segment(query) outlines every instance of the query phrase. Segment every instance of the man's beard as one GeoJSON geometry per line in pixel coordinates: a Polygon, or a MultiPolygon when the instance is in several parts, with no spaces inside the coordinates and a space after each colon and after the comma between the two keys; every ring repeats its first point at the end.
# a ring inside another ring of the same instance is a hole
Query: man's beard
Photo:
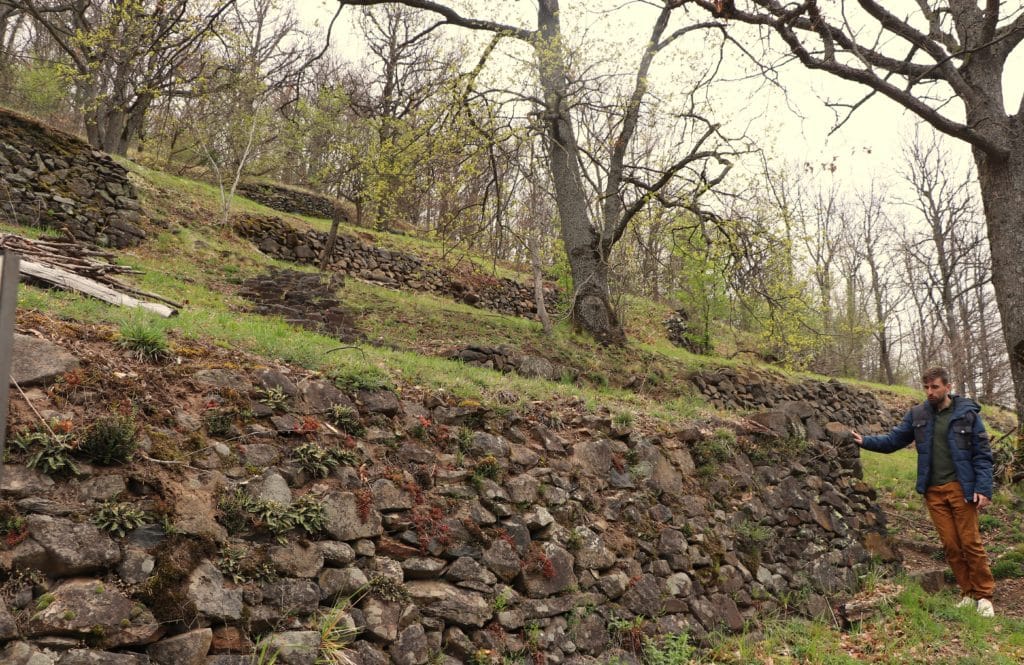
{"type": "Polygon", "coordinates": [[[945,399],[945,396],[940,397],[936,396],[928,396],[927,398],[928,402],[934,406],[937,406],[943,403],[945,399]]]}

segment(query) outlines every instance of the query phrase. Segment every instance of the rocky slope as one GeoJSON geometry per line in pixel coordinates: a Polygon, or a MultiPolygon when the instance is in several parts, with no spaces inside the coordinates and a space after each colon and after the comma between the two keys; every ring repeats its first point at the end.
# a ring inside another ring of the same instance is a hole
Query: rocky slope
{"type": "MultiPolygon", "coordinates": [[[[216,665],[250,664],[310,665],[331,654],[358,664],[495,663],[518,659],[536,663],[634,662],[646,639],[685,632],[695,640],[774,610],[827,615],[834,600],[853,588],[872,556],[891,560],[883,517],[861,476],[856,449],[845,441],[845,426],[876,427],[892,415],[873,395],[835,383],[793,382],[767,373],[728,369],[697,373],[690,378],[713,406],[746,414],[662,427],[587,410],[581,400],[522,403],[511,393],[485,405],[405,385],[385,387],[359,373],[326,376],[193,340],[173,339],[169,353],[124,342],[114,330],[21,311],[14,374],[22,391],[13,397],[6,463],[0,483],[0,662],[13,664],[216,665]],[[330,648],[341,632],[348,645],[343,653],[330,648]]],[[[3,146],[27,201],[56,201],[53,218],[77,237],[119,246],[142,238],[103,220],[140,221],[133,191],[117,163],[74,147],[73,139],[31,127],[39,136],[22,141],[11,129],[3,146]],[[114,198],[111,210],[88,197],[114,198]]],[[[417,257],[382,250],[361,238],[343,237],[335,258],[335,271],[390,286],[430,291],[506,313],[532,316],[532,291],[508,280],[446,272],[417,257]]],[[[342,337],[359,334],[333,298],[333,283],[283,270],[246,282],[242,291],[255,308],[342,337]]],[[[310,263],[322,247],[323,234],[296,230],[280,219],[249,217],[235,228],[271,256],[310,263]]],[[[556,380],[573,370],[507,349],[475,346],[451,352],[464,361],[556,380]]]]}
{"type": "MultiPolygon", "coordinates": [[[[832,413],[808,401],[786,401],[745,420],[689,423],[672,432],[628,425],[574,402],[504,406],[459,402],[446,394],[361,386],[350,377],[326,377],[193,341],[175,340],[171,358],[152,364],[117,346],[113,330],[21,314],[19,356],[38,344],[54,365],[19,375],[30,385],[13,401],[9,463],[4,467],[0,528],[4,533],[0,663],[243,664],[258,659],[262,643],[286,665],[315,663],[322,640],[316,617],[338,606],[337,622],[356,631],[347,655],[356,663],[500,662],[505,656],[549,663],[633,662],[645,638],[686,631],[695,639],[720,628],[739,630],[745,620],[780,607],[827,615],[830,603],[853,587],[873,555],[888,557],[884,520],[832,413]],[[127,425],[136,448],[115,445],[117,424],[127,425]],[[41,435],[37,412],[54,432],[41,435]],[[40,472],[60,458],[53,476],[40,472]],[[50,342],[67,352],[60,360],[50,342]]],[[[883,407],[868,393],[857,393],[844,412],[850,426],[882,419],[883,407]]]]}

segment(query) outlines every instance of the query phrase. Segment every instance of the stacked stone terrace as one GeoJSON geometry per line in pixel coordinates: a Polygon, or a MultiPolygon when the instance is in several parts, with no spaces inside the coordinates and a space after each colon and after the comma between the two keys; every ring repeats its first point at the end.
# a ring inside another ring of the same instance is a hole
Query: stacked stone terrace
{"type": "Polygon", "coordinates": [[[107,155],[93,149],[76,137],[52,129],[7,110],[0,109],[0,215],[19,225],[62,231],[75,239],[99,245],[120,248],[136,245],[146,237],[140,225],[144,219],[134,186],[130,181],[126,170],[107,155]]]}

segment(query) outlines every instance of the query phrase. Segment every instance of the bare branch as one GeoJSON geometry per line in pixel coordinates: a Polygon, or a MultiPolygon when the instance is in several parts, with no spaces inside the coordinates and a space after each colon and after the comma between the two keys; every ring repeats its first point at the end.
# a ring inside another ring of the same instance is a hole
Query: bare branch
{"type": "Polygon", "coordinates": [[[470,29],[495,32],[524,41],[529,42],[536,36],[536,31],[523,29],[518,27],[487,20],[468,17],[464,17],[450,7],[431,0],[340,0],[340,5],[355,6],[369,6],[387,4],[402,4],[409,7],[433,12],[440,15],[445,19],[444,23],[470,29]]]}

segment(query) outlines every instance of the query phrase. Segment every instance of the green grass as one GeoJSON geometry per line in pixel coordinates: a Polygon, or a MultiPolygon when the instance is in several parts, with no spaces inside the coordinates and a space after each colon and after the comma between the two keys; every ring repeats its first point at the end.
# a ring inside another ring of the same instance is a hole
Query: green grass
{"type": "Polygon", "coordinates": [[[851,628],[845,637],[829,622],[782,618],[765,621],[756,631],[736,636],[713,636],[711,647],[687,662],[697,664],[745,664],[773,662],[777,665],[842,665],[866,662],[899,664],[906,663],[927,663],[931,665],[959,665],[965,663],[980,665],[1013,665],[1024,660],[1024,622],[1003,617],[984,619],[969,608],[955,608],[956,597],[950,593],[928,594],[915,583],[900,579],[904,590],[880,614],[851,628]]]}
{"type": "Polygon", "coordinates": [[[917,495],[915,489],[917,474],[917,452],[910,448],[900,450],[890,454],[882,454],[861,450],[861,459],[864,472],[864,480],[869,484],[899,499],[910,500],[917,495]]]}
{"type": "MultiPolygon", "coordinates": [[[[368,236],[375,245],[390,250],[408,253],[434,260],[443,260],[451,265],[467,262],[473,264],[482,272],[523,282],[527,275],[500,262],[496,264],[482,257],[468,253],[462,247],[444,249],[439,241],[410,235],[385,232],[342,222],[339,226],[339,233],[360,236],[368,236]]],[[[122,158],[118,160],[122,165],[154,186],[180,194],[212,211],[220,211],[220,192],[216,185],[159,171],[122,158]]],[[[330,231],[331,220],[303,215],[282,213],[237,194],[232,201],[232,212],[285,217],[292,225],[305,226],[323,232],[330,231]]],[[[146,189],[142,188],[141,194],[144,201],[150,197],[146,189]]]]}
{"type": "MultiPolygon", "coordinates": [[[[0,222],[0,232],[15,234],[32,239],[50,239],[62,237],[60,231],[55,229],[45,228],[29,227],[11,224],[6,222],[0,222]]],[[[0,214],[3,214],[3,207],[0,203],[0,214]]]]}
{"type": "MultiPolygon", "coordinates": [[[[691,371],[741,365],[740,361],[692,354],[667,342],[662,323],[671,310],[667,305],[636,297],[622,297],[620,304],[631,345],[624,349],[601,347],[585,336],[574,333],[557,311],[553,335],[545,337],[539,323],[486,311],[427,294],[396,291],[350,279],[338,295],[351,310],[370,344],[334,353],[338,341],[296,329],[280,320],[238,313],[247,305],[236,293],[238,284],[273,267],[309,271],[313,268],[269,259],[248,243],[222,231],[214,221],[220,195],[216,187],[121,160],[140,182],[139,190],[148,211],[170,229],[153,235],[143,246],[122,253],[121,262],[143,272],[133,280],[142,288],[186,304],[178,318],[146,324],[160,332],[172,332],[184,338],[209,338],[221,345],[240,348],[327,372],[357,374],[364,371],[386,375],[394,384],[405,382],[446,389],[468,399],[490,400],[499,392],[515,392],[523,401],[582,397],[591,409],[603,404],[613,412],[631,411],[670,425],[710,410],[687,378],[691,371]],[[436,358],[454,347],[468,344],[509,345],[524,353],[536,353],[569,369],[561,380],[553,382],[533,380],[436,358]]],[[[22,296],[23,305],[55,310],[68,317],[124,325],[132,315],[72,295],[29,290],[22,296]]],[[[435,258],[443,251],[436,240],[345,226],[344,231],[369,235],[378,245],[435,258]]],[[[241,197],[234,204],[234,210],[266,215],[280,214],[241,197]]],[[[765,365],[760,370],[794,379],[827,377],[785,371],[765,365]]],[[[303,217],[307,224],[324,229],[329,221],[303,217]]],[[[916,395],[915,389],[884,388],[916,395]]],[[[473,257],[480,266],[489,267],[488,261],[473,257]]]]}
{"type": "MultiPolygon", "coordinates": [[[[700,403],[684,397],[659,404],[630,391],[608,387],[597,389],[502,374],[493,370],[412,352],[362,345],[355,349],[330,352],[341,345],[337,340],[297,328],[278,318],[241,313],[227,308],[230,301],[195,284],[187,284],[155,269],[143,282],[145,288],[190,301],[177,317],[169,319],[152,318],[148,323],[151,329],[174,333],[186,339],[208,339],[221,346],[239,349],[324,372],[329,375],[372,371],[391,377],[395,382],[449,390],[457,397],[489,403],[496,401],[498,392],[515,394],[522,401],[583,398],[589,409],[603,404],[616,411],[650,412],[655,419],[664,419],[666,425],[680,417],[692,417],[700,403]]],[[[119,326],[149,315],[117,307],[70,293],[27,287],[20,289],[19,306],[53,313],[64,317],[95,323],[107,323],[119,326]]]]}

